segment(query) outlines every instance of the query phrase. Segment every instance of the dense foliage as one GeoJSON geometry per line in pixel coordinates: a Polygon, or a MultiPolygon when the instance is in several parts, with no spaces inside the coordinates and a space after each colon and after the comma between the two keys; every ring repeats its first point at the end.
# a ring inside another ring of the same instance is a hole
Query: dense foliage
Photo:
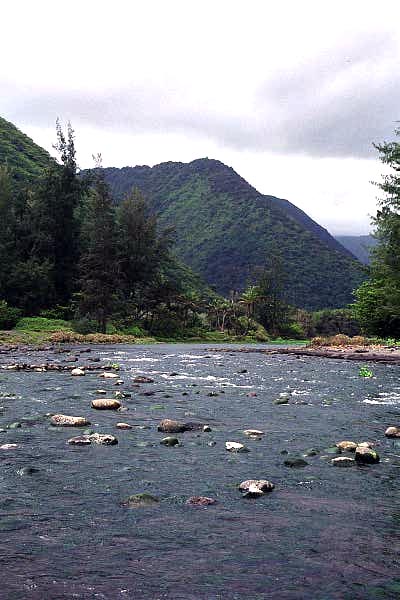
{"type": "Polygon", "coordinates": [[[364,277],[359,265],[345,249],[324,230],[298,209],[286,201],[260,194],[230,168],[215,160],[201,159],[188,164],[178,163],[164,163],[156,166],[115,169],[104,169],[106,179],[110,185],[115,198],[120,201],[133,186],[140,188],[149,200],[151,210],[159,215],[159,221],[165,226],[174,225],[176,229],[176,246],[179,257],[192,268],[220,293],[226,296],[233,291],[242,291],[248,283],[255,283],[255,273],[262,271],[278,246],[285,265],[285,298],[290,304],[307,308],[342,307],[352,301],[352,291],[364,277]]]}
{"type": "Polygon", "coordinates": [[[54,162],[46,151],[32,141],[29,137],[24,134],[11,123],[0,117],[0,165],[7,165],[12,175],[14,182],[26,186],[27,183],[36,181],[37,179],[50,164],[54,162]]]}
{"type": "MultiPolygon", "coordinates": [[[[374,219],[375,233],[378,243],[373,252],[369,280],[364,282],[358,289],[356,293],[356,302],[354,306],[354,314],[359,321],[365,333],[385,337],[400,337],[400,170],[400,142],[396,141],[386,142],[375,146],[379,152],[381,161],[392,169],[391,173],[384,175],[381,182],[377,184],[384,196],[379,202],[379,209],[374,219]]],[[[394,132],[400,137],[400,128],[394,132]]]]}

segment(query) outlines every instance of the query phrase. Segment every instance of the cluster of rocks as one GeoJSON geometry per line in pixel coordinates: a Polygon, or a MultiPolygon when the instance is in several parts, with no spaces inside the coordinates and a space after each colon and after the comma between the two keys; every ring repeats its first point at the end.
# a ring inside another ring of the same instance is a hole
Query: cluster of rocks
{"type": "Polygon", "coordinates": [[[350,467],[356,464],[375,464],[381,461],[377,452],[373,448],[373,444],[370,442],[364,442],[358,443],[346,440],[337,443],[336,446],[340,453],[342,452],[346,452],[354,454],[354,459],[350,456],[339,456],[331,460],[332,465],[338,467],[350,467]]]}

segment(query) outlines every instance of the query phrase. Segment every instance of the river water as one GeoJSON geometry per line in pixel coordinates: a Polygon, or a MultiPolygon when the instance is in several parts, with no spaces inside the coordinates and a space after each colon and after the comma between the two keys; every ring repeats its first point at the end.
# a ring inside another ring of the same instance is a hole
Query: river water
{"type": "MultiPolygon", "coordinates": [[[[97,371],[75,378],[65,372],[30,373],[0,370],[0,444],[16,443],[18,447],[0,451],[0,554],[2,599],[128,599],[211,600],[308,599],[312,600],[400,598],[399,541],[400,515],[399,489],[400,443],[383,437],[387,426],[400,424],[400,367],[315,358],[211,351],[202,345],[156,345],[127,347],[92,347],[91,352],[78,355],[77,367],[99,356],[101,364],[119,362],[123,386],[115,387],[115,380],[100,379],[97,371]],[[80,430],[50,427],[48,412],[87,416],[93,430],[118,436],[118,446],[72,447],[65,442],[80,430]],[[382,460],[379,464],[341,469],[333,466],[327,448],[342,440],[374,442],[382,460]],[[183,444],[178,447],[162,447],[156,425],[163,417],[210,424],[212,432],[188,432],[178,435],[183,444]],[[128,412],[96,411],[89,406],[98,388],[108,389],[108,398],[118,389],[132,394],[122,401],[128,412]],[[273,481],[276,490],[258,499],[242,498],[236,484],[256,477],[273,481]],[[120,504],[127,496],[145,491],[159,498],[159,505],[130,510],[120,504]],[[300,456],[313,447],[317,452],[303,469],[284,466],[287,457],[300,456]],[[194,507],[185,503],[193,495],[206,495],[218,500],[212,507],[194,507]],[[225,441],[243,442],[251,452],[235,454],[225,451],[225,441]],[[242,432],[249,427],[265,431],[261,439],[249,440],[242,432]],[[135,386],[132,379],[138,374],[154,378],[154,383],[135,386]],[[361,378],[358,372],[361,365],[371,368],[374,378],[361,378]],[[125,432],[114,427],[121,420],[135,426],[125,432]],[[273,403],[285,394],[289,401],[285,406],[273,403]],[[12,422],[20,422],[22,427],[5,429],[12,422]],[[39,470],[27,474],[25,467],[34,467],[39,470]]],[[[29,357],[30,362],[64,361],[68,354],[39,353],[29,357]]],[[[16,357],[2,357],[2,364],[16,357]]]]}

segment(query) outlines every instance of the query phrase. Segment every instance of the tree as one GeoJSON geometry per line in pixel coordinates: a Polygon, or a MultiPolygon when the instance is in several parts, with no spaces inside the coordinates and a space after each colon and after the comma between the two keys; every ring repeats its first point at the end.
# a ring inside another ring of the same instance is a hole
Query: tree
{"type": "Polygon", "coordinates": [[[279,252],[275,251],[268,258],[266,266],[262,273],[257,286],[259,291],[260,300],[258,304],[256,313],[257,319],[269,333],[276,335],[288,325],[291,314],[291,310],[284,298],[284,293],[286,281],[286,276],[283,259],[279,252]]]}
{"type": "Polygon", "coordinates": [[[80,277],[81,289],[79,295],[79,316],[96,320],[100,331],[105,333],[108,321],[118,305],[120,279],[119,274],[119,265],[117,259],[117,233],[115,221],[115,215],[110,191],[104,179],[101,169],[98,169],[95,183],[89,203],[89,216],[86,225],[86,232],[87,248],[80,261],[80,277]]]}
{"type": "Polygon", "coordinates": [[[48,306],[58,304],[67,304],[76,288],[77,278],[77,266],[79,259],[79,240],[80,224],[76,213],[84,194],[85,186],[84,182],[78,177],[74,139],[74,132],[69,122],[66,137],[63,132],[58,119],[56,125],[57,141],[54,147],[60,155],[61,164],[55,163],[49,167],[36,192],[33,205],[33,219],[32,223],[34,240],[32,253],[39,263],[47,261],[49,268],[48,296],[44,303],[48,306]]]}
{"type": "Polygon", "coordinates": [[[144,197],[138,189],[134,188],[117,209],[118,237],[118,251],[121,274],[121,285],[127,310],[132,310],[132,305],[140,304],[145,294],[145,290],[152,287],[157,283],[160,272],[170,261],[170,249],[172,245],[172,230],[168,229],[158,232],[157,216],[150,214],[144,197]]]}
{"type": "MultiPolygon", "coordinates": [[[[372,258],[370,270],[370,279],[362,284],[355,293],[356,301],[353,307],[354,315],[359,321],[364,332],[371,335],[392,336],[400,336],[400,143],[395,141],[373,144],[380,154],[380,161],[391,168],[392,172],[382,176],[382,181],[376,184],[385,195],[379,200],[377,214],[373,221],[375,228],[375,236],[379,242],[372,252],[372,258]]],[[[400,129],[395,129],[396,136],[400,136],[400,129]]]]}

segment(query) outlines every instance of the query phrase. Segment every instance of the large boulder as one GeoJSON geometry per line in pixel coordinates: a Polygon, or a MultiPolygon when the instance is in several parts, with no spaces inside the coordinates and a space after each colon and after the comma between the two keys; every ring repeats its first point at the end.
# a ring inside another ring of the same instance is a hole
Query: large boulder
{"type": "Polygon", "coordinates": [[[100,399],[96,399],[91,402],[91,404],[92,408],[100,410],[117,410],[121,407],[121,403],[117,399],[111,398],[102,398],[100,399]]]}
{"type": "Polygon", "coordinates": [[[267,480],[245,480],[239,484],[239,490],[246,492],[250,490],[258,490],[261,494],[272,491],[275,487],[273,483],[267,480]]]}
{"type": "Polygon", "coordinates": [[[338,448],[342,451],[356,452],[355,451],[358,444],[354,442],[350,441],[342,441],[336,444],[337,449],[338,448]]]}
{"type": "Polygon", "coordinates": [[[73,416],[61,414],[56,414],[51,417],[50,421],[52,426],[67,427],[80,427],[90,425],[90,421],[88,421],[85,417],[77,416],[73,416]]]}
{"type": "Polygon", "coordinates": [[[380,458],[377,452],[368,446],[364,446],[358,445],[355,451],[355,459],[358,463],[365,464],[374,464],[379,462],[380,458]]]}
{"type": "Polygon", "coordinates": [[[385,432],[385,436],[391,438],[396,438],[400,437],[400,427],[390,426],[392,427],[388,427],[385,432]]]}
{"type": "Polygon", "coordinates": [[[167,433],[181,433],[187,431],[188,427],[186,423],[180,422],[175,420],[167,419],[163,419],[159,424],[157,428],[159,431],[167,433]]]}

